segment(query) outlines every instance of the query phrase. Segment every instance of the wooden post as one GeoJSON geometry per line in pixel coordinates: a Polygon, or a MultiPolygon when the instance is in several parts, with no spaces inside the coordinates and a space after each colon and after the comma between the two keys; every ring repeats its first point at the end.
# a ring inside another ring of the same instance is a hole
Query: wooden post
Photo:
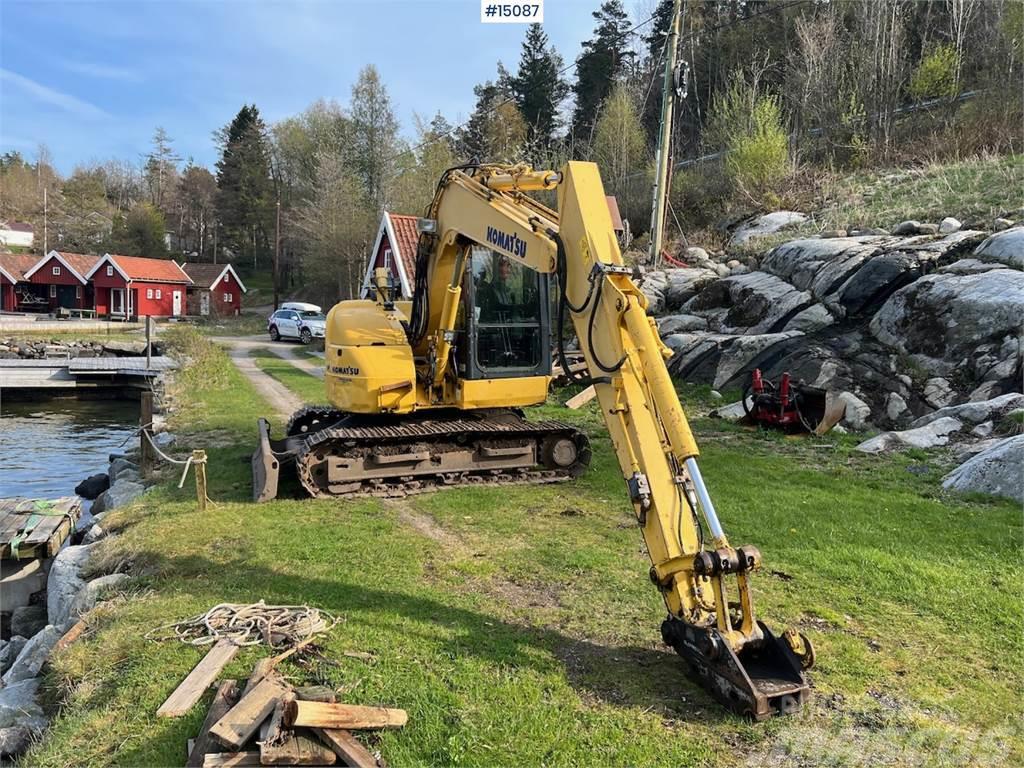
{"type": "Polygon", "coordinates": [[[206,454],[205,450],[198,449],[192,451],[193,468],[195,472],[198,507],[200,511],[205,511],[207,502],[206,454]]]}
{"type": "Polygon", "coordinates": [[[146,331],[146,370],[149,371],[151,367],[152,339],[152,316],[148,315],[146,317],[145,329],[146,331]]]}
{"type": "Polygon", "coordinates": [[[148,438],[152,436],[153,406],[153,391],[142,391],[141,396],[141,406],[140,421],[142,432],[140,436],[140,468],[142,477],[147,478],[152,470],[153,458],[153,449],[148,438]]]}

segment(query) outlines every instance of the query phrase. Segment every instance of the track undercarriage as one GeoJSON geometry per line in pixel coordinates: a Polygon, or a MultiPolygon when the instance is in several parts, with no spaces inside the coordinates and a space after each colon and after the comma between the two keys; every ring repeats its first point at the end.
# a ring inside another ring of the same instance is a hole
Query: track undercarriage
{"type": "Polygon", "coordinates": [[[351,414],[324,407],[310,407],[293,414],[285,439],[271,440],[267,421],[259,420],[259,446],[252,458],[254,501],[265,501],[276,497],[280,472],[293,468],[304,491],[314,497],[351,496],[402,496],[441,487],[513,483],[551,483],[582,474],[591,459],[588,437],[571,426],[555,421],[529,422],[517,410],[457,411],[435,411],[405,416],[351,414]]]}

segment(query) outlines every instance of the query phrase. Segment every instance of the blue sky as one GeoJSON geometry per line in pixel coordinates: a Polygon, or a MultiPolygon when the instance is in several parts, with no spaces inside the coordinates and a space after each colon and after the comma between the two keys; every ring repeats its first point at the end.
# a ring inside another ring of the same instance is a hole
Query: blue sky
{"type": "MultiPolygon", "coordinates": [[[[368,63],[378,66],[406,136],[413,136],[413,112],[429,117],[439,110],[452,122],[464,120],[473,107],[472,85],[494,76],[498,59],[514,70],[526,25],[479,23],[479,0],[343,0],[315,2],[140,0],[61,2],[54,0],[0,0],[0,151],[18,150],[31,158],[40,142],[47,145],[60,172],[69,173],[77,163],[118,157],[136,161],[147,151],[155,126],[165,126],[179,155],[211,167],[217,156],[210,133],[228,122],[243,103],[256,103],[268,124],[298,112],[319,97],[346,103],[357,72],[368,63]]],[[[544,28],[568,64],[578,55],[581,42],[590,36],[598,0],[546,0],[544,28]]]]}

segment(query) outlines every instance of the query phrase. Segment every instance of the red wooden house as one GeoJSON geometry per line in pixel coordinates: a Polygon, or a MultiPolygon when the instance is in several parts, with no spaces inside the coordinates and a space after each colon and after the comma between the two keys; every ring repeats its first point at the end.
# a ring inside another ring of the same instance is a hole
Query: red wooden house
{"type": "Polygon", "coordinates": [[[191,263],[185,263],[180,266],[192,281],[193,285],[187,287],[187,314],[192,315],[207,316],[212,315],[221,317],[239,315],[241,310],[241,296],[247,290],[236,272],[230,264],[226,265],[191,263]]]}
{"type": "Polygon", "coordinates": [[[419,235],[416,227],[418,216],[396,214],[385,211],[381,223],[362,284],[362,296],[373,298],[373,282],[374,270],[379,267],[385,267],[390,270],[395,285],[400,288],[400,298],[410,299],[412,297],[418,239],[419,235]]]}
{"type": "Polygon", "coordinates": [[[86,276],[94,285],[95,295],[95,308],[98,316],[132,319],[148,316],[159,317],[181,316],[185,310],[185,292],[191,281],[186,273],[172,260],[106,254],[94,265],[86,276]]]}
{"type": "Polygon", "coordinates": [[[93,293],[87,275],[99,259],[97,256],[52,250],[41,258],[24,274],[30,285],[29,292],[38,300],[46,299],[46,308],[51,310],[62,308],[92,309],[93,304],[93,293]]]}
{"type": "Polygon", "coordinates": [[[49,301],[45,290],[32,284],[25,275],[39,260],[38,256],[27,254],[0,253],[0,311],[12,312],[49,309],[49,301]]]}

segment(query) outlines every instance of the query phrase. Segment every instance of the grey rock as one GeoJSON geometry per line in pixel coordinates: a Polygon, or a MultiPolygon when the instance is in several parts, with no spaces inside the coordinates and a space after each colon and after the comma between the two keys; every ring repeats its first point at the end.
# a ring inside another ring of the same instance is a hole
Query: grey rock
{"type": "Polygon", "coordinates": [[[41,682],[35,677],[4,685],[0,690],[0,728],[6,728],[19,726],[26,727],[34,731],[40,731],[46,727],[48,721],[36,699],[36,695],[41,682]]]}
{"type": "Polygon", "coordinates": [[[715,269],[701,268],[686,268],[684,269],[672,269],[665,272],[666,283],[664,295],[665,307],[668,311],[676,310],[718,278],[719,274],[715,269]]]}
{"type": "Polygon", "coordinates": [[[25,680],[36,677],[49,656],[54,646],[63,634],[60,629],[52,625],[48,625],[28,640],[13,664],[3,676],[2,681],[5,686],[25,680]]]}
{"type": "Polygon", "coordinates": [[[718,323],[720,330],[729,333],[744,332],[756,334],[775,332],[781,330],[778,326],[789,316],[811,304],[813,300],[809,293],[797,290],[787,281],[767,272],[756,271],[748,274],[723,278],[710,285],[683,306],[687,313],[711,314],[707,310],[725,309],[718,323]]]}
{"type": "Polygon", "coordinates": [[[819,233],[818,232],[818,237],[823,239],[844,238],[848,235],[847,231],[842,229],[834,229],[830,230],[825,230],[819,233]]]}
{"type": "Polygon", "coordinates": [[[726,387],[732,379],[753,366],[754,362],[764,353],[778,344],[785,342],[801,334],[794,332],[785,332],[770,334],[753,334],[736,336],[723,346],[721,355],[712,384],[713,388],[720,389],[726,387]]]}
{"type": "Polygon", "coordinates": [[[12,634],[28,638],[34,636],[47,625],[47,607],[39,603],[15,608],[11,615],[10,630],[12,634]]]}
{"type": "Polygon", "coordinates": [[[696,315],[678,314],[676,315],[670,315],[659,319],[658,324],[659,335],[665,336],[677,333],[692,331],[707,330],[707,320],[696,315]]]}
{"type": "Polygon", "coordinates": [[[26,637],[18,635],[13,635],[9,640],[5,641],[0,651],[0,675],[6,672],[14,663],[27,641],[26,637]]]}
{"type": "Polygon", "coordinates": [[[106,352],[135,356],[145,354],[146,346],[145,342],[141,341],[111,341],[103,343],[103,350],[106,352]]]}
{"type": "Polygon", "coordinates": [[[909,430],[885,432],[867,440],[856,446],[856,450],[866,453],[876,453],[908,447],[923,448],[930,448],[948,444],[950,434],[960,431],[963,425],[959,420],[951,418],[941,418],[925,426],[909,430]]]}
{"type": "Polygon", "coordinates": [[[983,383],[969,393],[968,400],[971,402],[980,402],[992,399],[1000,395],[1003,391],[1002,386],[996,381],[988,381],[983,383]]]}
{"type": "Polygon", "coordinates": [[[739,266],[733,267],[730,271],[730,275],[741,275],[750,273],[751,271],[750,267],[740,264],[739,266]]]}
{"type": "Polygon", "coordinates": [[[784,331],[798,331],[804,333],[811,333],[834,323],[835,319],[824,305],[816,303],[802,310],[787,322],[784,331]]]}
{"type": "Polygon", "coordinates": [[[97,503],[101,503],[101,512],[105,513],[110,510],[130,503],[144,493],[146,489],[140,482],[119,479],[94,502],[94,508],[97,503]]]}
{"type": "Polygon", "coordinates": [[[773,234],[786,228],[801,224],[807,220],[807,216],[799,212],[787,211],[777,211],[756,217],[743,223],[733,232],[730,242],[730,246],[735,247],[745,244],[754,239],[773,234]]]}
{"type": "Polygon", "coordinates": [[[943,488],[964,492],[975,492],[1012,499],[1024,504],[1024,472],[1020,471],[1024,463],[1024,434],[1001,440],[991,447],[969,459],[946,476],[943,481],[943,488]]]}
{"type": "Polygon", "coordinates": [[[898,224],[891,230],[893,235],[901,236],[916,235],[920,233],[921,222],[914,220],[907,220],[898,224]]]}
{"type": "Polygon", "coordinates": [[[975,258],[984,262],[994,262],[1020,269],[1024,269],[1024,227],[1017,226],[995,233],[982,242],[975,250],[973,254],[975,258]]]}
{"type": "Polygon", "coordinates": [[[982,438],[988,438],[992,433],[994,429],[994,423],[991,421],[986,421],[974,427],[971,431],[971,436],[982,438]]]}
{"type": "Polygon", "coordinates": [[[160,450],[165,450],[173,445],[176,440],[176,436],[168,432],[162,432],[153,436],[153,442],[160,450]]]}
{"type": "Polygon", "coordinates": [[[891,234],[889,230],[883,228],[879,228],[862,228],[849,230],[849,236],[854,237],[877,236],[887,236],[891,234]]]}
{"type": "Polygon", "coordinates": [[[109,479],[111,484],[115,483],[123,472],[130,470],[138,472],[139,468],[136,464],[123,457],[117,457],[111,463],[108,471],[109,479]]]}
{"type": "Polygon", "coordinates": [[[1003,217],[999,217],[993,220],[993,231],[999,231],[1007,229],[1013,226],[1014,222],[1011,220],[1003,217]]]}
{"type": "Polygon", "coordinates": [[[136,483],[140,482],[140,472],[134,469],[126,469],[118,474],[117,482],[131,482],[136,483]]]}
{"type": "Polygon", "coordinates": [[[87,478],[77,485],[75,489],[76,494],[87,500],[94,500],[104,491],[110,486],[110,477],[105,473],[98,473],[87,478]]]}
{"type": "Polygon", "coordinates": [[[8,727],[0,728],[0,758],[16,758],[28,749],[32,742],[33,736],[33,732],[30,728],[23,726],[14,726],[8,727]]]}
{"type": "Polygon", "coordinates": [[[846,405],[846,411],[841,423],[849,429],[853,431],[862,431],[869,425],[871,416],[871,409],[869,405],[852,393],[844,391],[837,395],[838,399],[842,400],[846,405]]]}
{"type": "Polygon", "coordinates": [[[712,400],[719,401],[723,400],[723,395],[716,390],[710,390],[709,395],[712,400]]]}
{"type": "Polygon", "coordinates": [[[938,231],[941,234],[948,234],[960,230],[963,225],[959,220],[953,217],[945,217],[939,222],[938,231]]]}
{"type": "Polygon", "coordinates": [[[960,274],[974,274],[1000,268],[1001,265],[997,262],[987,262],[972,258],[964,258],[939,268],[938,272],[960,274]]]}
{"type": "Polygon", "coordinates": [[[951,404],[957,395],[947,380],[941,377],[937,377],[926,380],[924,388],[924,399],[934,408],[942,408],[951,404]]]}
{"type": "Polygon", "coordinates": [[[89,512],[94,521],[98,520],[101,515],[106,511],[106,505],[105,492],[99,495],[90,505],[89,512]]]}
{"type": "Polygon", "coordinates": [[[66,546],[55,558],[50,569],[47,591],[47,603],[48,617],[50,624],[62,629],[70,625],[68,620],[73,602],[85,583],[81,576],[81,572],[91,554],[93,545],[66,546]]]}
{"type": "Polygon", "coordinates": [[[708,413],[711,418],[720,418],[725,420],[734,422],[743,419],[746,415],[742,401],[737,402],[716,408],[708,413]]]}
{"type": "Polygon", "coordinates": [[[982,423],[986,421],[995,420],[1017,408],[1024,407],[1024,394],[1018,393],[1009,393],[989,400],[965,403],[945,407],[919,418],[912,423],[911,427],[919,427],[924,426],[936,420],[949,417],[954,418],[964,423],[973,425],[982,423]]]}
{"type": "Polygon", "coordinates": [[[710,257],[707,251],[700,247],[687,247],[683,254],[685,259],[690,262],[697,262],[697,263],[710,261],[710,257]]]}
{"type": "Polygon", "coordinates": [[[742,266],[742,264],[739,260],[735,259],[731,259],[726,262],[726,265],[730,270],[742,266]]]}
{"type": "Polygon", "coordinates": [[[82,540],[83,544],[88,545],[96,542],[103,538],[107,535],[105,530],[98,524],[94,524],[86,533],[82,540]]]}
{"type": "Polygon", "coordinates": [[[115,573],[89,581],[77,595],[72,605],[69,615],[69,621],[75,622],[93,608],[102,594],[106,591],[113,590],[130,580],[130,575],[123,573],[115,573]]]}
{"type": "Polygon", "coordinates": [[[905,400],[898,393],[892,392],[887,395],[886,402],[886,413],[890,420],[894,422],[898,420],[908,410],[908,406],[905,400]]]}

